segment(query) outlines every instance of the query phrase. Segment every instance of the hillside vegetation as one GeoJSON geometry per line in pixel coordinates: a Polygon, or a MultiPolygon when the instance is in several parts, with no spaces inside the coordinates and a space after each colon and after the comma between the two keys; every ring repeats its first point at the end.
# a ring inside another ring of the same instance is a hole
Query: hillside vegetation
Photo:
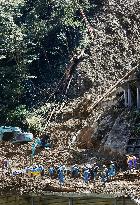
{"type": "MultiPolygon", "coordinates": [[[[53,135],[55,142],[62,143],[67,146],[83,135],[89,138],[87,147],[95,145],[91,141],[92,135],[96,132],[98,123],[102,119],[109,107],[116,105],[121,106],[118,102],[119,98],[114,95],[107,99],[111,104],[103,102],[99,108],[91,109],[94,102],[101,97],[106,90],[126,74],[130,70],[136,67],[139,72],[140,54],[140,4],[139,0],[127,0],[123,1],[119,0],[81,0],[77,1],[51,0],[47,1],[43,0],[39,1],[25,0],[1,0],[0,8],[1,8],[1,54],[0,59],[1,63],[0,72],[0,125],[16,125],[20,126],[25,130],[29,129],[35,133],[45,131],[49,132],[53,135]],[[80,9],[82,9],[92,29],[92,37],[87,24],[84,20],[80,9]],[[70,71],[69,69],[73,61],[76,62],[70,71]],[[74,61],[81,53],[83,52],[81,57],[76,61],[74,61]]],[[[112,125],[120,114],[123,108],[115,108],[115,118],[111,115],[111,121],[112,125]]]]}

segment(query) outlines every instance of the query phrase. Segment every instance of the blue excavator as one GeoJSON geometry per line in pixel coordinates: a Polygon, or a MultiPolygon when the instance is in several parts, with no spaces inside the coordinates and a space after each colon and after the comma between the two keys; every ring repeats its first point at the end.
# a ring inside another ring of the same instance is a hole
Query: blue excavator
{"type": "MultiPolygon", "coordinates": [[[[22,131],[19,127],[5,126],[0,126],[0,141],[9,141],[14,144],[19,143],[23,143],[32,142],[33,140],[33,134],[31,133],[26,132],[22,132],[22,131]]],[[[42,138],[37,137],[32,145],[31,150],[32,148],[32,158],[34,157],[36,148],[38,147],[45,148],[51,148],[50,137],[49,135],[45,135],[41,137],[42,138]]]]}
{"type": "Polygon", "coordinates": [[[12,143],[18,143],[31,142],[33,139],[33,135],[32,133],[22,132],[22,131],[19,127],[5,126],[0,126],[0,141],[10,141],[12,143]]]}

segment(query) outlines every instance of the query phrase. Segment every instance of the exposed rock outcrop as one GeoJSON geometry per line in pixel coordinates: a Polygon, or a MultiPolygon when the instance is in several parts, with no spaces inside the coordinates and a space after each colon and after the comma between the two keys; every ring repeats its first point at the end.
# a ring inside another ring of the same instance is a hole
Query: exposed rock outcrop
{"type": "Polygon", "coordinates": [[[123,115],[120,115],[115,121],[115,122],[112,127],[111,131],[109,132],[108,136],[106,136],[107,139],[105,143],[104,144],[105,147],[109,147],[110,148],[114,151],[117,151],[121,153],[125,153],[126,151],[126,146],[130,135],[130,131],[129,126],[130,126],[128,122],[124,117],[123,119],[123,115]]]}

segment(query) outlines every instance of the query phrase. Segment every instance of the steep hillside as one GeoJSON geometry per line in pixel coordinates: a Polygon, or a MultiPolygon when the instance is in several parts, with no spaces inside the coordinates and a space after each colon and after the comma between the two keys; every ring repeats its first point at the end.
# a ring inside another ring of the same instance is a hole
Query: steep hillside
{"type": "Polygon", "coordinates": [[[89,49],[90,54],[83,63],[79,64],[78,71],[80,73],[84,73],[92,82],[92,88],[90,92],[94,99],[101,95],[112,85],[119,79],[129,70],[140,63],[140,50],[139,46],[140,40],[140,13],[139,15],[140,7],[140,2],[137,0],[132,1],[130,0],[123,1],[113,0],[102,1],[102,6],[95,16],[88,17],[90,22],[93,29],[94,38],[91,45],[89,49]]]}
{"type": "MultiPolygon", "coordinates": [[[[121,97],[121,93],[116,95],[116,91],[95,108],[93,108],[94,103],[113,85],[129,71],[135,67],[139,70],[140,49],[139,45],[140,39],[140,4],[139,0],[109,0],[67,1],[65,5],[60,0],[49,2],[40,1],[38,2],[22,1],[18,0],[16,5],[13,1],[2,1],[2,35],[3,39],[2,44],[1,68],[0,77],[1,81],[0,88],[1,92],[0,99],[0,123],[20,126],[24,129],[29,129],[34,132],[35,136],[44,132],[50,132],[54,141],[54,147],[63,146],[67,149],[79,146],[79,148],[100,147],[101,142],[106,146],[112,146],[112,139],[117,131],[121,118],[126,118],[121,109],[123,109],[120,104],[121,97]],[[109,122],[107,128],[102,120],[109,122]],[[112,110],[113,114],[106,114],[112,110]],[[100,133],[105,133],[102,138],[100,133]],[[101,132],[99,127],[101,122],[101,132]]],[[[126,119],[123,129],[129,129],[126,119]]],[[[124,135],[130,135],[129,132],[124,135]]]]}
{"type": "Polygon", "coordinates": [[[139,43],[140,41],[140,13],[139,15],[140,7],[140,2],[136,0],[132,1],[128,0],[124,1],[112,0],[108,0],[104,1],[101,1],[100,7],[97,11],[96,15],[92,15],[92,10],[86,15],[93,28],[94,37],[90,45],[86,47],[85,51],[86,57],[78,66],[73,74],[73,78],[70,82],[69,88],[67,93],[67,97],[72,98],[75,96],[73,100],[63,100],[63,103],[47,103],[35,110],[29,115],[27,120],[30,127],[34,126],[41,131],[49,131],[57,142],[57,146],[63,146],[66,148],[77,145],[81,148],[98,148],[102,145],[116,151],[124,152],[125,146],[130,135],[130,126],[128,114],[120,104],[120,99],[121,95],[117,95],[114,93],[102,102],[96,109],[92,109],[93,104],[112,86],[130,70],[139,65],[140,53],[139,43]]]}

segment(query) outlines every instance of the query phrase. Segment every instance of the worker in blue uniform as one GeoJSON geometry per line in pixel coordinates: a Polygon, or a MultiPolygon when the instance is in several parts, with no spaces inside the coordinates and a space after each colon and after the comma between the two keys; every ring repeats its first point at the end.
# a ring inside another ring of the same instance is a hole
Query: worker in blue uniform
{"type": "Polygon", "coordinates": [[[116,170],[115,165],[111,160],[108,172],[108,176],[111,177],[115,176],[116,172],[116,170]]]}
{"type": "Polygon", "coordinates": [[[71,177],[76,178],[79,176],[79,168],[76,164],[72,166],[71,171],[71,177]]]}
{"type": "Polygon", "coordinates": [[[94,181],[95,182],[97,178],[99,167],[96,163],[94,163],[92,168],[91,171],[91,176],[94,181]]]}
{"type": "Polygon", "coordinates": [[[87,184],[89,182],[90,176],[90,171],[88,167],[84,167],[83,174],[83,181],[87,184]]]}
{"type": "Polygon", "coordinates": [[[62,164],[60,164],[57,170],[58,178],[60,184],[61,185],[59,186],[64,185],[64,169],[62,164]]]}
{"type": "Polygon", "coordinates": [[[48,169],[50,177],[53,178],[55,173],[55,170],[53,166],[51,165],[48,169]]]}

